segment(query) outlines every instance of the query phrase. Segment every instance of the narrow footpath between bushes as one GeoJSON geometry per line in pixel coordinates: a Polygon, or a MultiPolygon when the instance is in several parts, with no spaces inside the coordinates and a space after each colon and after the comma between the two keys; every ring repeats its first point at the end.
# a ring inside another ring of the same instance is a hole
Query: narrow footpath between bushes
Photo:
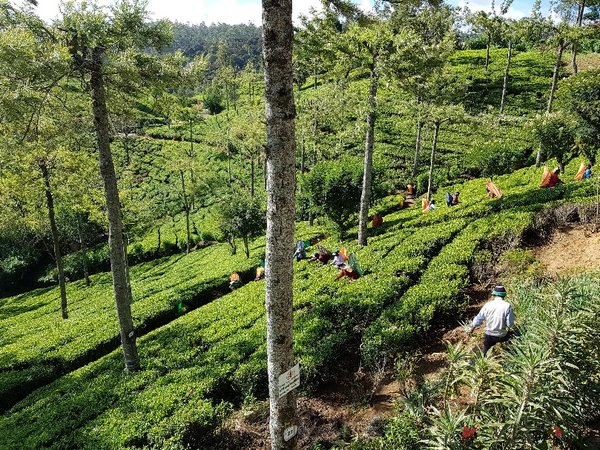
{"type": "MultiPolygon", "coordinates": [[[[390,370],[385,374],[374,393],[367,393],[359,387],[355,377],[347,374],[335,384],[324,386],[315,396],[298,398],[299,412],[302,432],[301,449],[318,444],[328,449],[337,443],[348,442],[355,436],[376,435],[382,432],[385,421],[393,415],[396,404],[406,389],[440,376],[447,366],[445,340],[455,344],[462,341],[470,349],[480,344],[478,335],[468,336],[460,323],[471,319],[489,298],[489,289],[479,285],[474,285],[465,293],[470,300],[468,305],[455,320],[432,333],[414,361],[414,376],[401,383],[390,370]]],[[[530,249],[540,265],[541,274],[553,277],[577,272],[598,270],[600,266],[600,229],[596,231],[593,225],[579,225],[562,227],[555,230],[548,242],[543,245],[530,249]]],[[[269,449],[268,430],[268,401],[263,401],[233,415],[223,429],[223,438],[229,449],[242,448],[269,449]]],[[[600,447],[600,423],[590,424],[590,445],[600,447]]]]}

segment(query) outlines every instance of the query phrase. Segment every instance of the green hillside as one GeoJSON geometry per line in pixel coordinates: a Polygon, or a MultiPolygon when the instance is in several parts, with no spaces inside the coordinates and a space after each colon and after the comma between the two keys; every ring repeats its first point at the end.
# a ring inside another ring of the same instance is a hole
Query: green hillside
{"type": "MultiPolygon", "coordinates": [[[[103,448],[186,446],[209,446],[217,436],[210,435],[226,413],[248,398],[262,398],[266,393],[264,299],[264,283],[252,282],[201,307],[202,296],[225,284],[231,270],[249,270],[257,261],[227,257],[224,246],[212,248],[136,267],[131,276],[136,300],[132,309],[142,335],[145,325],[156,326],[159,317],[174,317],[176,304],[181,299],[200,307],[139,339],[144,364],[142,372],[123,379],[118,362],[122,357],[119,349],[100,358],[104,342],[116,340],[116,329],[109,325],[111,293],[100,277],[89,290],[78,283],[71,288],[83,298],[74,297],[73,308],[82,328],[78,330],[56,318],[56,290],[36,292],[2,301],[3,344],[2,348],[4,400],[37,378],[41,384],[61,376],[14,406],[0,421],[0,447],[103,448]],[[64,372],[91,361],[91,355],[99,360],[63,376],[64,372]],[[207,263],[216,268],[214,273],[206,273],[207,263]],[[106,304],[104,317],[97,306],[106,304]],[[174,287],[167,288],[171,276],[174,287]],[[57,324],[48,328],[49,319],[57,324]]],[[[385,215],[384,228],[372,239],[368,247],[357,249],[352,241],[341,243],[326,239],[320,243],[331,249],[343,244],[356,253],[366,274],[356,282],[334,281],[334,269],[302,261],[295,268],[296,351],[302,366],[304,390],[334,376],[344,362],[355,360],[358,353],[365,366],[378,364],[379,359],[413,347],[436,320],[453,313],[462,303],[462,290],[470,284],[469,268],[475,254],[487,248],[508,249],[519,245],[526,233],[534,233],[540,225],[536,217],[562,204],[579,204],[584,208],[595,201],[595,187],[589,183],[570,183],[555,189],[538,189],[540,171],[532,167],[496,179],[506,195],[500,199],[485,199],[485,180],[474,180],[458,187],[464,200],[455,208],[442,208],[425,215],[416,207],[385,215]]],[[[322,230],[307,228],[302,237],[318,236],[322,230]]],[[[577,164],[571,165],[565,177],[573,176],[577,164]]]]}

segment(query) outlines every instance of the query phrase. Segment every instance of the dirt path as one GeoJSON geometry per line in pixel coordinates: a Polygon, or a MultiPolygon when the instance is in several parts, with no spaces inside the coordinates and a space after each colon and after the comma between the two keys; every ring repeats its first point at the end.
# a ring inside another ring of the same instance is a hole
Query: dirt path
{"type": "Polygon", "coordinates": [[[534,249],[533,254],[540,261],[543,271],[550,275],[559,275],[579,273],[583,270],[588,271],[597,270],[600,266],[600,232],[594,233],[591,227],[584,225],[580,226],[557,229],[548,244],[534,249]]]}

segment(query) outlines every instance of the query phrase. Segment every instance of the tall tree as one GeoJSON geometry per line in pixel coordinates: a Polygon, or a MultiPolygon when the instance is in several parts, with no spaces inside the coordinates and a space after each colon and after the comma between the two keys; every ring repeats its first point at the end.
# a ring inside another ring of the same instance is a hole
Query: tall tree
{"type": "Polygon", "coordinates": [[[111,61],[119,63],[117,69],[121,69],[121,81],[130,87],[150,76],[155,58],[142,52],[149,48],[160,48],[168,42],[170,35],[167,25],[163,22],[149,23],[144,3],[136,0],[128,1],[117,2],[108,12],[93,3],[67,4],[61,21],[58,26],[71,54],[73,68],[84,77],[89,77],[89,93],[91,97],[101,175],[103,180],[109,227],[109,249],[115,299],[118,314],[122,347],[124,355],[126,372],[139,370],[140,365],[131,310],[132,296],[129,278],[119,192],[112,153],[107,101],[107,91],[108,65],[111,61]]]}
{"type": "Polygon", "coordinates": [[[297,437],[285,436],[286,429],[297,426],[296,407],[296,395],[293,391],[280,396],[279,387],[279,377],[294,366],[293,341],[293,293],[292,289],[293,275],[292,258],[295,217],[295,115],[293,85],[292,45],[293,35],[292,12],[292,0],[263,0],[263,46],[265,69],[265,85],[267,137],[266,151],[267,167],[267,221],[266,274],[267,346],[270,407],[270,428],[271,445],[273,449],[294,449],[297,444],[297,437]]]}

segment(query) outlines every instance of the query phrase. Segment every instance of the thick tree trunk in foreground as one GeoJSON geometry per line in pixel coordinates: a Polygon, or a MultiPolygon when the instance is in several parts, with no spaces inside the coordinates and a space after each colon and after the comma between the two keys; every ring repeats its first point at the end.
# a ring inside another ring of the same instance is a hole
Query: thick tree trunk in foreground
{"type": "Polygon", "coordinates": [[[507,60],[504,73],[503,87],[502,92],[499,116],[502,117],[503,113],[504,113],[505,101],[506,94],[510,69],[512,53],[512,43],[510,40],[508,43],[507,60]]]}
{"type": "Polygon", "coordinates": [[[432,186],[433,168],[434,170],[435,155],[437,147],[438,136],[441,123],[437,122],[434,125],[434,131],[432,143],[429,172],[428,186],[427,195],[427,200],[431,200],[432,186]]]}
{"type": "Polygon", "coordinates": [[[81,214],[77,214],[77,224],[79,240],[80,249],[85,282],[85,283],[88,288],[91,284],[89,276],[88,260],[87,253],[87,249],[84,238],[83,233],[83,223],[82,219],[81,214]]]}
{"type": "Polygon", "coordinates": [[[370,81],[369,105],[369,109],[367,121],[367,130],[365,146],[363,182],[361,197],[359,225],[358,240],[358,244],[362,246],[367,246],[367,240],[368,215],[370,203],[370,198],[372,179],[372,165],[374,146],[375,116],[376,112],[377,78],[374,57],[370,81]]]}
{"type": "MultiPolygon", "coordinates": [[[[548,115],[552,110],[552,108],[560,71],[560,66],[562,62],[562,57],[565,46],[564,40],[560,40],[557,53],[557,57],[554,68],[551,88],[547,105],[546,112],[548,115]]],[[[536,156],[536,167],[540,167],[542,160],[542,148],[539,144],[538,149],[536,156]]]]}
{"type": "Polygon", "coordinates": [[[50,184],[48,169],[45,164],[41,164],[40,168],[43,178],[49,218],[53,243],[54,252],[58,276],[61,300],[61,312],[63,320],[68,318],[68,310],[66,290],[66,283],[64,273],[63,262],[60,247],[60,241],[55,216],[54,200],[50,184]]]}
{"type": "Polygon", "coordinates": [[[284,432],[291,427],[298,425],[296,414],[296,392],[292,391],[279,398],[279,377],[294,366],[293,343],[293,293],[292,289],[293,273],[292,261],[295,212],[295,146],[292,50],[293,31],[292,20],[292,0],[263,0],[263,47],[265,66],[265,80],[267,139],[266,151],[267,159],[267,213],[266,282],[267,338],[268,370],[270,405],[270,436],[272,449],[292,449],[297,447],[297,437],[284,440],[284,432]]]}
{"type": "Polygon", "coordinates": [[[102,50],[97,48],[92,51],[91,83],[94,119],[99,155],[100,172],[103,179],[109,227],[109,250],[114,291],[120,329],[120,333],[125,363],[125,371],[130,372],[138,370],[140,366],[137,350],[136,339],[131,312],[132,295],[128,279],[128,268],[126,262],[121,210],[116,176],[110,146],[108,115],[102,67],[102,50]]]}

